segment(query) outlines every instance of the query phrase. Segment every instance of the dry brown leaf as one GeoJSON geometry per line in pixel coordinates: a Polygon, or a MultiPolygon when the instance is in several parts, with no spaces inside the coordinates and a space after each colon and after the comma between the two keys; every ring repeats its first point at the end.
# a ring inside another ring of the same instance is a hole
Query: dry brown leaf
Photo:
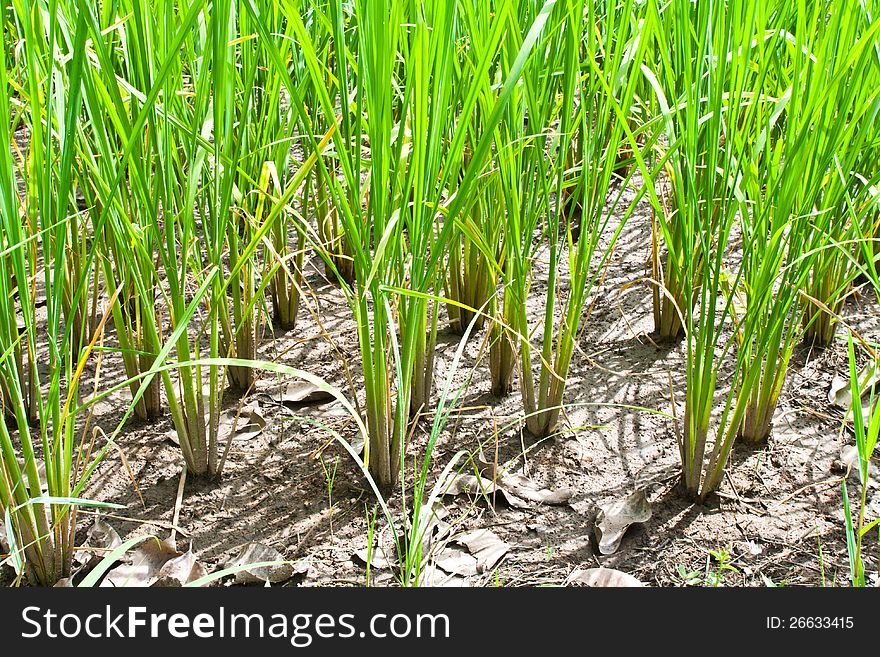
{"type": "Polygon", "coordinates": [[[123,543],[115,529],[101,518],[97,518],[87,532],[86,540],[81,549],[74,551],[74,561],[80,565],[94,567],[106,554],[123,543]]]}
{"type": "MultiPolygon", "coordinates": [[[[832,381],[828,396],[829,402],[847,411],[847,417],[851,419],[852,411],[851,407],[852,403],[851,382],[849,377],[835,376],[832,381]]],[[[871,408],[871,394],[880,378],[880,373],[870,364],[857,373],[862,392],[861,397],[863,418],[867,421],[871,408]]]]}
{"type": "Polygon", "coordinates": [[[281,397],[281,402],[285,404],[295,406],[326,401],[334,398],[331,393],[310,382],[297,380],[289,383],[281,397]]]}
{"type": "Polygon", "coordinates": [[[476,570],[478,574],[492,569],[510,549],[510,545],[503,541],[494,533],[486,529],[479,529],[464,534],[456,539],[457,543],[465,546],[476,561],[476,570]]]}
{"type": "Polygon", "coordinates": [[[434,559],[434,564],[447,573],[465,576],[473,576],[478,574],[477,568],[478,564],[477,559],[469,553],[461,549],[453,547],[447,547],[438,554],[434,559]]]}
{"type": "Polygon", "coordinates": [[[522,509],[531,509],[537,504],[560,505],[568,502],[572,495],[572,491],[565,489],[554,491],[539,488],[534,482],[520,475],[507,474],[502,476],[499,485],[489,479],[470,474],[456,474],[443,490],[445,495],[479,495],[483,494],[489,497],[499,493],[511,507],[522,509]]]}
{"type": "Polygon", "coordinates": [[[553,505],[564,505],[572,498],[572,491],[568,489],[563,489],[552,491],[545,488],[539,488],[537,484],[522,475],[512,474],[504,474],[501,478],[501,484],[509,500],[510,494],[521,499],[538,504],[553,505]]]}
{"type": "Polygon", "coordinates": [[[236,557],[229,563],[229,567],[235,567],[262,562],[274,562],[273,565],[245,568],[234,575],[236,584],[273,583],[279,583],[290,579],[294,574],[293,564],[289,563],[280,552],[261,543],[253,542],[244,546],[236,557]]]}
{"type": "Polygon", "coordinates": [[[266,421],[261,412],[259,404],[253,403],[241,409],[240,415],[238,409],[231,409],[224,414],[220,421],[219,432],[220,436],[228,436],[234,430],[234,439],[239,440],[251,440],[260,434],[266,426],[266,421]]]}
{"type": "Polygon", "coordinates": [[[449,574],[433,564],[429,564],[420,572],[419,583],[419,587],[467,587],[468,583],[466,579],[456,574],[449,574]]]}
{"type": "Polygon", "coordinates": [[[567,584],[579,584],[594,587],[642,587],[645,585],[639,580],[631,575],[618,570],[602,567],[597,568],[583,569],[574,570],[567,579],[567,584]]]}
{"type": "Polygon", "coordinates": [[[647,522],[651,518],[652,512],[643,489],[639,489],[624,498],[613,501],[601,507],[596,518],[595,531],[599,546],[600,553],[606,555],[614,553],[619,547],[625,533],[632,524],[647,522]]]}
{"type": "Polygon", "coordinates": [[[388,570],[397,567],[397,559],[390,550],[386,551],[382,546],[377,546],[372,549],[372,554],[368,555],[368,548],[364,548],[356,551],[353,555],[359,562],[365,565],[368,563],[368,556],[371,569],[380,570],[388,570]]]}
{"type": "Polygon", "coordinates": [[[157,540],[152,538],[142,542],[131,552],[129,562],[116,567],[109,571],[100,584],[101,587],[150,587],[158,581],[163,567],[168,561],[181,555],[167,540],[157,540]]]}
{"type": "Polygon", "coordinates": [[[197,560],[191,545],[189,550],[185,553],[170,559],[163,565],[153,586],[158,587],[178,587],[196,580],[207,575],[207,569],[197,560]]]}
{"type": "MultiPolygon", "coordinates": [[[[846,445],[842,447],[839,462],[839,468],[845,472],[847,476],[857,480],[859,476],[860,463],[860,459],[857,446],[851,445],[846,445]]],[[[877,481],[880,471],[874,463],[868,462],[869,486],[874,486],[877,481]]]]}

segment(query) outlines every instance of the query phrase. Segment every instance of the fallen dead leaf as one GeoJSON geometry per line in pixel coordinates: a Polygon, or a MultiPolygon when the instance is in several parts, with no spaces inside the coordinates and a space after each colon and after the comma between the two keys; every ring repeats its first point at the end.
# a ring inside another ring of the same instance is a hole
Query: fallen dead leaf
{"type": "Polygon", "coordinates": [[[564,505],[572,498],[572,491],[568,489],[562,489],[554,491],[539,487],[535,482],[521,475],[513,474],[504,474],[500,479],[502,487],[507,490],[505,494],[509,498],[510,494],[521,499],[538,504],[549,505],[564,505]]]}
{"type": "Polygon", "coordinates": [[[453,547],[447,547],[438,554],[434,559],[434,564],[447,573],[465,576],[472,576],[478,574],[478,562],[476,558],[464,550],[453,547]]]}
{"type": "Polygon", "coordinates": [[[197,560],[191,545],[189,550],[185,553],[170,559],[161,567],[156,581],[152,586],[159,587],[178,587],[200,579],[208,574],[206,568],[197,560]]]}
{"type": "Polygon", "coordinates": [[[434,564],[429,564],[420,572],[419,583],[419,587],[465,587],[469,586],[467,579],[456,574],[451,574],[446,572],[434,564]]]}
{"type": "Polygon", "coordinates": [[[375,546],[372,551],[372,555],[368,554],[368,548],[364,548],[356,551],[352,556],[365,566],[369,561],[371,569],[380,570],[388,570],[397,567],[397,558],[392,553],[381,546],[375,546]]]}
{"type": "Polygon", "coordinates": [[[241,413],[236,409],[231,409],[222,416],[219,428],[219,435],[227,436],[234,432],[234,438],[238,440],[251,440],[261,433],[266,426],[266,421],[263,416],[259,405],[255,402],[241,409],[241,413]]]}
{"type": "MultiPolygon", "coordinates": [[[[868,365],[856,374],[860,383],[863,418],[867,421],[871,408],[871,395],[880,379],[880,373],[872,365],[868,365]]],[[[832,381],[828,396],[829,402],[838,407],[845,409],[850,420],[853,412],[851,408],[852,402],[851,383],[849,377],[835,376],[832,381]]]]}
{"type": "Polygon", "coordinates": [[[455,539],[455,542],[465,546],[476,561],[476,573],[482,573],[492,569],[510,549],[510,545],[502,540],[494,533],[487,529],[478,529],[462,535],[455,539]]]}
{"type": "MultiPolygon", "coordinates": [[[[859,476],[860,462],[858,448],[853,445],[844,445],[841,450],[839,461],[835,466],[841,471],[845,472],[846,476],[858,480],[859,476]]],[[[880,471],[874,463],[868,462],[868,472],[869,486],[872,487],[876,485],[880,471]]]]}
{"type": "Polygon", "coordinates": [[[285,404],[295,406],[326,401],[334,398],[332,394],[312,383],[305,381],[292,381],[286,388],[281,397],[281,402],[285,404]]]}
{"type": "Polygon", "coordinates": [[[80,549],[76,550],[74,554],[74,561],[82,567],[94,567],[108,553],[120,545],[122,541],[115,529],[101,518],[97,518],[88,530],[86,540],[80,549]]]}
{"type": "Polygon", "coordinates": [[[443,488],[444,495],[485,495],[490,498],[495,494],[500,494],[511,507],[522,509],[530,509],[537,505],[543,504],[550,505],[560,505],[565,504],[572,498],[572,491],[565,489],[556,491],[540,488],[534,482],[520,475],[507,474],[502,476],[498,484],[489,479],[471,474],[460,473],[453,476],[449,484],[443,488]]]}
{"type": "Polygon", "coordinates": [[[652,512],[643,489],[638,489],[624,498],[612,501],[601,507],[596,518],[595,531],[599,546],[600,553],[606,555],[614,553],[619,547],[626,531],[631,525],[646,522],[651,518],[652,512]]]}
{"type": "Polygon", "coordinates": [[[163,540],[148,539],[139,544],[130,554],[129,562],[116,567],[109,571],[101,582],[100,587],[150,587],[158,581],[163,567],[167,562],[181,555],[167,541],[163,540]]]}
{"type": "Polygon", "coordinates": [[[597,568],[581,569],[574,570],[566,581],[566,585],[575,584],[579,584],[591,587],[642,587],[645,585],[639,580],[631,575],[618,570],[602,567],[597,568]]]}
{"type": "Polygon", "coordinates": [[[229,563],[229,567],[237,567],[262,562],[276,562],[271,565],[246,568],[235,574],[235,584],[249,584],[269,582],[273,584],[282,582],[291,578],[295,573],[293,565],[286,560],[282,554],[273,548],[257,542],[253,542],[244,546],[233,560],[229,563]]]}

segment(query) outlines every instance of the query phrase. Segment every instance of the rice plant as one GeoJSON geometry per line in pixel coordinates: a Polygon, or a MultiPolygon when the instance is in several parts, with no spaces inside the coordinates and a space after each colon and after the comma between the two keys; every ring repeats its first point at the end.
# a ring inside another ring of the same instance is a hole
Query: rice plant
{"type": "MultiPolygon", "coordinates": [[[[726,418],[731,409],[730,394],[708,464],[704,464],[720,368],[731,348],[723,339],[724,320],[729,316],[733,300],[719,297],[719,291],[728,279],[725,264],[737,214],[747,211],[740,188],[742,166],[733,145],[753,131],[757,105],[749,102],[755,81],[762,79],[761,65],[752,66],[758,14],[754,2],[696,3],[673,1],[664,7],[663,28],[656,31],[660,64],[658,73],[647,70],[662,112],[663,128],[668,145],[667,164],[674,201],[664,203],[653,197],[657,213],[670,212],[669,218],[658,221],[667,250],[666,294],[673,311],[684,329],[687,353],[684,426],[679,436],[683,486],[690,496],[704,496],[716,488],[732,441],[726,418]],[[681,284],[670,290],[672,279],[681,284]]],[[[738,429],[739,419],[735,413],[730,425],[738,429]]]]}
{"type": "Polygon", "coordinates": [[[847,544],[852,586],[865,587],[865,569],[862,545],[864,536],[880,524],[880,518],[870,521],[866,516],[867,497],[870,461],[876,447],[877,438],[880,433],[880,416],[877,412],[875,394],[872,386],[867,396],[867,417],[863,412],[863,398],[864,394],[857,370],[853,337],[850,333],[848,337],[848,354],[850,385],[854,430],[858,459],[857,469],[860,486],[860,495],[858,509],[854,522],[845,477],[842,483],[842,489],[845,515],[847,544]]]}
{"type": "MultiPolygon", "coordinates": [[[[782,33],[764,27],[755,56],[759,61],[774,60],[773,68],[780,72],[774,93],[769,75],[761,84],[762,96],[756,104],[764,114],[755,137],[748,138],[738,159],[743,163],[742,188],[750,203],[743,217],[743,252],[740,303],[733,302],[738,311],[740,347],[744,357],[743,387],[739,396],[748,398],[739,435],[747,441],[761,441],[770,434],[772,419],[795,345],[812,325],[824,326],[820,333],[829,331],[834,322],[831,314],[810,312],[810,281],[826,276],[824,285],[837,287],[833,293],[838,310],[844,281],[824,268],[828,262],[837,262],[835,269],[850,269],[848,252],[854,249],[835,234],[837,225],[862,225],[864,212],[853,207],[838,213],[826,204],[845,205],[843,179],[851,176],[871,134],[861,127],[878,109],[876,87],[863,83],[871,58],[871,35],[857,40],[855,28],[861,20],[856,12],[834,12],[824,26],[804,13],[796,13],[794,30],[809,47],[794,47],[782,33]],[[840,39],[849,44],[851,59],[836,61],[831,43],[840,39]]],[[[817,4],[813,8],[815,18],[828,11],[817,4]]]]}
{"type": "Polygon", "coordinates": [[[0,53],[0,165],[0,218],[3,238],[0,259],[0,378],[3,382],[4,403],[15,418],[12,427],[0,421],[0,504],[23,575],[35,583],[50,585],[70,574],[76,526],[76,500],[73,487],[92,459],[89,441],[77,431],[75,412],[79,405],[79,383],[98,334],[89,342],[79,309],[88,285],[89,260],[77,244],[79,221],[69,221],[76,213],[72,162],[82,104],[81,85],[87,29],[83,16],[69,15],[63,6],[53,3],[46,15],[34,14],[14,4],[22,46],[20,62],[11,61],[7,52],[0,53]],[[45,317],[37,300],[38,287],[45,293],[45,317]],[[21,126],[17,136],[9,132],[12,125],[21,126]],[[16,124],[10,114],[12,107],[18,115],[16,124]]]}
{"type": "Polygon", "coordinates": [[[635,94],[636,79],[653,30],[652,19],[631,2],[567,2],[557,7],[553,38],[544,45],[545,62],[535,63],[525,73],[522,97],[512,99],[506,122],[502,123],[502,137],[509,146],[498,148],[499,168],[502,172],[507,218],[505,235],[504,304],[503,317],[510,333],[508,340],[518,348],[520,385],[527,426],[532,434],[542,438],[554,432],[561,412],[565,384],[587,301],[595,289],[635,200],[613,224],[621,196],[635,169],[622,179],[609,204],[604,202],[616,177],[613,168],[601,165],[625,146],[639,148],[627,123],[635,94]],[[545,221],[549,255],[548,289],[539,350],[532,351],[526,305],[536,247],[542,243],[533,239],[541,221],[545,221]],[[570,181],[564,166],[575,133],[579,135],[578,148],[582,156],[573,192],[563,193],[570,181]],[[545,155],[552,123],[558,119],[555,168],[548,167],[545,155]],[[568,294],[559,293],[558,267],[566,256],[570,278],[568,294]],[[563,211],[564,198],[577,198],[581,211],[576,227],[574,215],[563,211]],[[550,181],[556,191],[552,203],[550,181]],[[536,382],[533,370],[537,364],[539,374],[536,382]],[[561,95],[561,106],[557,108],[556,96],[561,95]]]}
{"type": "MultiPolygon", "coordinates": [[[[477,328],[481,328],[494,311],[498,278],[499,247],[502,242],[503,214],[492,202],[493,195],[498,193],[498,171],[489,168],[478,183],[466,209],[462,212],[462,221],[466,226],[465,230],[455,229],[449,239],[446,276],[445,297],[451,301],[446,305],[451,331],[462,336],[473,319],[477,328]]],[[[462,164],[461,180],[467,167],[477,165],[470,160],[473,144],[466,144],[462,164]]],[[[465,65],[462,70],[471,71],[471,65],[465,65]]],[[[485,97],[490,97],[490,92],[484,89],[485,97]]],[[[492,387],[499,395],[506,391],[498,392],[496,385],[492,387]]],[[[493,340],[493,356],[497,344],[493,340]]],[[[500,373],[500,379],[510,378],[500,373]]],[[[492,367],[493,375],[498,367],[492,367]]],[[[469,47],[467,53],[473,52],[469,47]]]]}
{"type": "Polygon", "coordinates": [[[813,9],[815,17],[828,16],[816,33],[805,40],[814,56],[819,74],[811,76],[812,89],[823,89],[820,99],[829,105],[817,126],[828,133],[827,140],[838,148],[831,155],[810,163],[803,175],[807,179],[822,178],[822,188],[813,201],[816,228],[824,232],[826,241],[846,247],[821,250],[811,268],[811,273],[803,287],[804,293],[811,301],[810,310],[805,317],[805,339],[819,346],[827,346],[833,340],[838,316],[855,272],[850,263],[853,240],[871,207],[855,201],[870,194],[871,180],[877,176],[872,164],[865,169],[863,155],[871,140],[878,110],[877,93],[877,23],[872,18],[869,7],[863,3],[845,2],[841,6],[818,2],[813,9]],[[831,82],[833,88],[823,87],[821,75],[831,82]],[[848,47],[841,51],[842,43],[848,47]]]}
{"type": "MultiPolygon", "coordinates": [[[[670,103],[660,81],[655,82],[663,115],[671,118],[666,127],[673,178],[690,181],[692,193],[681,199],[685,184],[677,185],[676,226],[688,228],[675,234],[670,223],[662,223],[668,251],[678,235],[688,238],[678,242],[685,266],[683,280],[694,282],[694,293],[683,290],[682,303],[676,302],[685,330],[688,352],[685,428],[681,440],[684,486],[690,494],[705,497],[719,485],[736,435],[752,440],[766,439],[793,347],[802,331],[802,320],[808,328],[816,318],[801,309],[805,297],[812,304],[817,300],[802,289],[821,261],[850,261],[843,239],[831,227],[852,224],[848,217],[836,220],[822,201],[833,197],[841,169],[841,152],[852,158],[859,152],[858,119],[873,108],[877,98],[847,77],[864,66],[873,37],[870,30],[860,39],[846,25],[828,32],[830,42],[847,35],[850,57],[836,70],[833,62],[820,56],[824,48],[837,51],[807,28],[806,7],[793,18],[795,37],[770,25],[770,18],[786,25],[786,14],[774,15],[763,5],[748,6],[732,3],[698,8],[672,4],[677,21],[697,35],[708,34],[680,62],[695,61],[699,66],[686,96],[670,103]],[[734,321],[738,348],[733,363],[735,385],[727,390],[712,450],[704,464],[719,371],[734,348],[723,332],[726,320],[734,321]],[[742,264],[734,270],[728,253],[737,215],[741,223],[742,264]],[[820,130],[813,125],[837,121],[834,131],[820,130]],[[839,112],[840,102],[853,102],[852,113],[839,112]],[[815,83],[828,93],[815,93],[815,83]],[[726,291],[721,304],[717,292],[726,291]]],[[[680,81],[682,73],[668,57],[665,76],[680,81]]],[[[859,14],[833,13],[842,24],[859,14]]],[[[688,46],[688,39],[677,38],[677,47],[688,46]]],[[[838,299],[842,285],[834,283],[838,299]]]]}
{"type": "MultiPolygon", "coordinates": [[[[270,275],[261,279],[255,254],[312,168],[307,162],[293,175],[275,176],[275,183],[288,183],[278,196],[268,193],[265,173],[280,164],[267,157],[255,165],[242,164],[242,149],[248,142],[230,136],[262,124],[266,108],[257,108],[255,75],[258,67],[253,59],[246,62],[243,85],[235,61],[244,46],[233,39],[236,13],[230,4],[206,15],[195,6],[178,22],[167,2],[155,21],[113,23],[122,43],[162,40],[143,67],[159,73],[144,83],[149,94],[126,89],[139,103],[135,121],[127,120],[122,90],[105,75],[113,69],[113,31],[102,27],[93,13],[89,19],[96,56],[103,66],[90,69],[85,89],[95,108],[115,107],[112,124],[106,125],[99,110],[90,111],[91,130],[84,135],[106,169],[90,169],[97,200],[94,224],[107,231],[105,264],[107,288],[114,289],[125,281],[140,308],[136,334],[119,309],[114,314],[123,356],[137,354],[141,367],[127,367],[133,391],[139,388],[146,372],[159,370],[148,385],[160,377],[188,469],[195,475],[218,476],[224,461],[218,427],[226,375],[234,388],[247,389],[253,382],[253,368],[247,364],[219,365],[221,356],[252,362],[256,354],[256,323],[270,275]],[[154,367],[160,344],[164,345],[161,321],[155,301],[159,296],[168,314],[179,368],[176,376],[160,362],[154,367]],[[200,332],[189,331],[190,291],[208,285],[210,292],[200,332]],[[119,166],[112,147],[123,143],[127,152],[119,166]],[[140,147],[139,131],[145,127],[155,138],[140,147]],[[141,25],[150,31],[146,36],[122,31],[141,25]],[[180,47],[195,27],[199,37],[180,47]],[[173,93],[176,88],[191,88],[190,95],[173,93]],[[134,157],[135,148],[148,148],[147,153],[134,157]],[[198,361],[213,358],[214,363],[203,367],[198,361]],[[205,89],[219,90],[212,98],[205,89]],[[130,188],[134,201],[125,198],[130,188]]],[[[277,123],[279,140],[285,138],[283,123],[277,123]]],[[[250,157],[259,159],[263,153],[258,148],[250,157]]],[[[115,20],[112,13],[101,20],[115,20]]]]}
{"type": "MultiPolygon", "coordinates": [[[[316,88],[324,120],[329,122],[342,180],[331,175],[322,158],[318,164],[352,252],[355,286],[346,290],[356,319],[365,383],[366,424],[369,434],[365,459],[379,486],[386,489],[397,483],[407,439],[409,416],[427,406],[432,385],[433,343],[440,305],[430,297],[439,280],[445,245],[477,176],[476,167],[468,167],[449,203],[443,201],[451,173],[460,171],[468,117],[475,111],[477,90],[452,89],[457,3],[446,3],[433,9],[399,1],[388,4],[364,0],[353,5],[359,28],[350,43],[344,32],[342,7],[332,4],[328,13],[335,49],[350,48],[344,57],[337,51],[332,72],[339,86],[329,90],[324,84],[328,74],[299,11],[291,7],[288,14],[316,88]],[[400,335],[401,361],[396,378],[389,358],[390,334],[394,330],[400,335]],[[345,101],[339,117],[331,93],[345,101]],[[390,315],[384,312],[384,304],[393,300],[396,311],[390,315]],[[369,159],[364,158],[361,146],[365,139],[369,144],[369,159]],[[460,104],[460,113],[449,111],[460,104]],[[398,396],[392,402],[392,387],[398,396]]],[[[492,134],[553,3],[548,1],[547,8],[535,20],[485,124],[472,160],[481,163],[489,148],[492,134]]],[[[492,42],[497,44],[511,27],[513,3],[502,2],[493,16],[492,42]]],[[[315,143],[316,125],[311,117],[300,117],[315,143]]],[[[495,50],[490,50],[478,65],[487,69],[495,50]]]]}

